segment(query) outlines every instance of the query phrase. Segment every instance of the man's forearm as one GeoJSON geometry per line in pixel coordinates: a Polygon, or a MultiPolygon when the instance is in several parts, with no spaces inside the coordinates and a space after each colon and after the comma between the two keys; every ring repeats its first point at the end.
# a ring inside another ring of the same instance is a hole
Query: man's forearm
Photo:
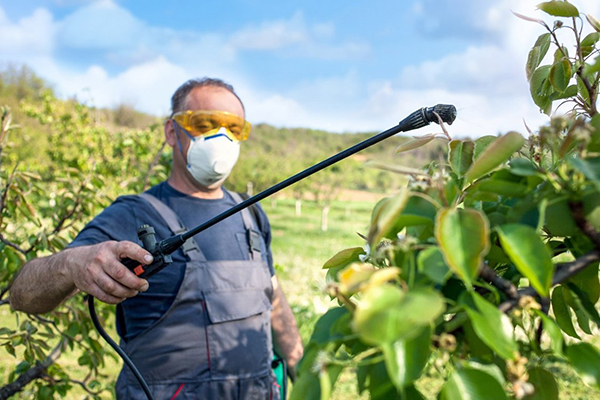
{"type": "Polygon", "coordinates": [[[16,310],[31,313],[42,313],[49,312],[61,303],[62,301],[75,292],[76,288],[68,273],[69,252],[72,250],[65,250],[56,254],[46,257],[35,259],[30,261],[24,265],[11,286],[9,296],[11,307],[16,310]]]}
{"type": "Polygon", "coordinates": [[[290,307],[282,291],[277,282],[276,278],[273,278],[273,286],[274,290],[273,301],[273,309],[271,318],[273,334],[273,342],[275,351],[286,360],[291,371],[293,372],[297,363],[303,355],[303,348],[301,339],[295,319],[290,307]]]}

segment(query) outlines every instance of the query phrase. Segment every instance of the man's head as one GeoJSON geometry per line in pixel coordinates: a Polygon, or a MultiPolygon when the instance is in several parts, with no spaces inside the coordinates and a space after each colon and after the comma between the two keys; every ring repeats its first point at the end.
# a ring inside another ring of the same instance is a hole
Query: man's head
{"type": "Polygon", "coordinates": [[[171,117],[165,124],[165,135],[168,143],[173,149],[173,173],[177,174],[187,182],[200,189],[212,189],[220,187],[237,160],[239,152],[239,138],[244,127],[249,129],[249,124],[245,125],[245,112],[243,104],[231,86],[218,79],[203,78],[190,80],[186,82],[177,89],[171,99],[172,111],[171,117]],[[208,124],[209,128],[204,129],[204,124],[208,124]],[[211,129],[205,134],[205,129],[211,129]]]}

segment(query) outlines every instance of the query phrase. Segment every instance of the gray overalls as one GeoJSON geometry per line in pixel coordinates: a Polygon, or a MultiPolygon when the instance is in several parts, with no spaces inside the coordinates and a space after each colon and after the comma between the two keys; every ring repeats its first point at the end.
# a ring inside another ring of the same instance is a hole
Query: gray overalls
{"type": "MultiPolygon", "coordinates": [[[[272,344],[270,318],[271,314],[272,288],[270,272],[260,253],[253,221],[247,208],[241,212],[250,243],[250,260],[230,261],[208,261],[192,238],[184,246],[184,251],[188,259],[183,280],[175,299],[169,309],[147,329],[126,343],[122,341],[121,345],[137,367],[147,382],[156,400],[181,399],[279,399],[279,393],[271,370],[272,344]]],[[[117,399],[146,399],[145,394],[129,369],[124,365],[116,385],[117,399]]],[[[140,195],[155,208],[174,234],[187,230],[173,211],[163,203],[146,192],[140,195]]],[[[242,202],[238,194],[229,192],[237,203],[242,202]]]]}

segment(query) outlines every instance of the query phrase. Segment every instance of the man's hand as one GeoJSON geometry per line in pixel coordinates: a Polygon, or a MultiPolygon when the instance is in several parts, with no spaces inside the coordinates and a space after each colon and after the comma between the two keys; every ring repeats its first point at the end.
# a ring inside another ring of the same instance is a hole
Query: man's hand
{"type": "Polygon", "coordinates": [[[148,282],[138,277],[121,263],[120,259],[129,258],[133,259],[145,265],[152,263],[152,255],[137,244],[127,241],[109,241],[94,245],[69,249],[70,259],[68,272],[75,287],[80,290],[93,296],[101,301],[112,304],[117,304],[148,289],[148,282]]]}
{"type": "Polygon", "coordinates": [[[124,258],[131,258],[145,265],[152,263],[152,256],[140,246],[132,242],[124,241],[108,241],[100,244],[70,248],[50,256],[32,260],[25,264],[14,280],[10,290],[10,304],[13,309],[30,313],[43,313],[51,311],[67,298],[79,290],[89,294],[106,303],[117,304],[130,297],[137,295],[139,291],[145,291],[148,287],[148,282],[138,277],[119,261],[124,258]]]}

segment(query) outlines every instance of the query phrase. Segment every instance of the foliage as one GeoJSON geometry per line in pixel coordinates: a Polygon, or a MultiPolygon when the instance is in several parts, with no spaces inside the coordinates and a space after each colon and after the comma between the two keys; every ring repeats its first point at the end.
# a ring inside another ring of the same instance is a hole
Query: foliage
{"type": "MultiPolygon", "coordinates": [[[[75,102],[58,100],[47,90],[34,102],[23,101],[21,110],[44,127],[48,148],[38,159],[22,160],[12,138],[21,133],[19,127],[12,125],[10,110],[5,107],[1,109],[0,155],[0,305],[7,305],[11,280],[26,261],[60,251],[71,241],[84,224],[105,207],[119,194],[134,192],[165,179],[167,158],[161,153],[162,131],[156,127],[144,130],[125,130],[113,133],[94,122],[92,109],[75,102]]],[[[35,393],[38,398],[61,398],[75,386],[81,386],[94,398],[113,387],[112,380],[102,375],[99,368],[105,364],[106,357],[115,357],[101,342],[91,323],[83,297],[79,295],[73,297],[55,311],[42,316],[11,312],[15,323],[0,327],[0,346],[15,359],[14,368],[8,377],[8,381],[0,383],[0,399],[22,390],[30,381],[35,380],[35,393]],[[77,380],[60,357],[65,354],[74,357],[87,372],[82,380],[77,380]]],[[[102,320],[112,323],[113,309],[105,305],[99,307],[99,315],[102,320]]]]}
{"type": "MultiPolygon", "coordinates": [[[[599,268],[600,250],[600,117],[596,109],[600,60],[597,46],[600,24],[593,16],[585,17],[595,31],[582,38],[579,12],[573,4],[552,0],[537,6],[551,16],[572,18],[570,27],[559,19],[551,30],[542,20],[519,16],[540,23],[550,31],[537,40],[526,64],[534,102],[548,114],[555,100],[564,100],[574,105],[568,116],[554,116],[548,125],[526,139],[517,132],[474,140],[448,140],[447,158],[419,170],[389,166],[382,167],[410,176],[409,184],[395,195],[381,200],[374,208],[364,248],[344,249],[326,263],[329,296],[339,302],[317,321],[300,368],[291,399],[327,399],[344,368],[354,369],[359,393],[369,392],[371,399],[424,399],[415,386],[432,359],[445,381],[438,394],[439,399],[558,399],[557,377],[542,366],[547,359],[561,359],[575,370],[586,384],[600,388],[600,350],[585,340],[584,334],[592,334],[592,326],[600,327],[600,317],[595,306],[600,296],[599,268]],[[569,58],[567,50],[557,39],[558,32],[567,29],[575,34],[574,57],[569,58]],[[551,65],[539,66],[552,44],[558,48],[551,65]]],[[[400,146],[399,152],[411,150],[434,139],[430,134],[400,146]]]]}

